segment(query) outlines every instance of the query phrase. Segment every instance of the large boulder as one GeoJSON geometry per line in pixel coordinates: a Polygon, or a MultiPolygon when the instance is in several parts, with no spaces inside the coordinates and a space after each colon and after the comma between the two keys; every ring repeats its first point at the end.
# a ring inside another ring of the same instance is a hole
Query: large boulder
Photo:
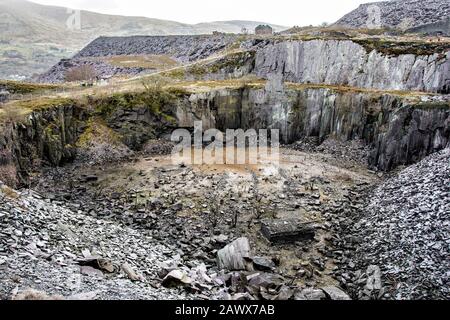
{"type": "Polygon", "coordinates": [[[273,243],[290,243],[302,240],[310,240],[314,238],[317,225],[313,223],[309,222],[303,222],[297,219],[289,219],[285,220],[267,220],[262,222],[261,231],[262,235],[268,240],[273,243]]]}

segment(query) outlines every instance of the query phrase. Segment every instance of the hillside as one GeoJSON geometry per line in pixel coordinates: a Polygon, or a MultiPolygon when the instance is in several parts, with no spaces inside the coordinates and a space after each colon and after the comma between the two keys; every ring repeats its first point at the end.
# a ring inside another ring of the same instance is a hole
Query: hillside
{"type": "MultiPolygon", "coordinates": [[[[67,21],[71,15],[67,8],[42,5],[23,0],[0,0],[0,78],[18,79],[47,71],[51,66],[56,64],[60,59],[69,57],[78,51],[90,42],[100,36],[160,35],[180,35],[209,34],[215,31],[230,33],[240,33],[243,27],[251,30],[263,22],[245,21],[230,21],[203,23],[192,25],[171,21],[139,17],[131,17],[108,15],[85,11],[80,12],[80,28],[68,28],[67,21]]],[[[285,27],[273,25],[276,31],[281,30],[285,27]]]]}
{"type": "MultiPolygon", "coordinates": [[[[377,11],[376,7],[380,8],[380,27],[389,28],[397,28],[406,30],[419,27],[438,23],[442,26],[442,22],[446,21],[450,15],[450,1],[446,0],[393,0],[389,1],[368,3],[361,5],[356,9],[343,17],[336,24],[342,26],[356,28],[366,28],[371,20],[370,16],[372,13],[372,22],[377,23],[373,16],[377,11]]],[[[449,34],[448,25],[446,23],[447,29],[445,33],[449,34]]]]}

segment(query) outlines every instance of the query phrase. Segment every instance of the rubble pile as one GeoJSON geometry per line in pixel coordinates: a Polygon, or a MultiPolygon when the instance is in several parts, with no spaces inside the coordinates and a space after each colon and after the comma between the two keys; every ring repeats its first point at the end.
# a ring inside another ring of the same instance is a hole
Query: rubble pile
{"type": "Polygon", "coordinates": [[[373,191],[369,191],[366,198],[354,198],[348,209],[343,211],[336,210],[336,214],[340,213],[342,218],[333,220],[340,234],[333,242],[342,249],[338,251],[341,263],[338,277],[342,285],[348,289],[356,298],[363,299],[375,298],[400,299],[450,299],[449,276],[450,265],[448,259],[449,254],[450,198],[450,149],[445,149],[404,170],[388,179],[373,191]]]}

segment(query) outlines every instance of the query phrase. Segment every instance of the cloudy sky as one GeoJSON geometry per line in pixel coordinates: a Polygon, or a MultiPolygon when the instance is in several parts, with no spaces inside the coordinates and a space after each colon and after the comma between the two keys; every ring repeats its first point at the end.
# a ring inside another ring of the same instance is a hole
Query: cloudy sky
{"type": "Polygon", "coordinates": [[[323,22],[334,22],[342,16],[360,5],[371,0],[251,0],[132,0],[33,0],[33,2],[44,4],[55,5],[104,13],[134,16],[143,16],[189,23],[194,23],[227,20],[248,20],[268,22],[286,26],[301,25],[317,25],[323,22]]]}

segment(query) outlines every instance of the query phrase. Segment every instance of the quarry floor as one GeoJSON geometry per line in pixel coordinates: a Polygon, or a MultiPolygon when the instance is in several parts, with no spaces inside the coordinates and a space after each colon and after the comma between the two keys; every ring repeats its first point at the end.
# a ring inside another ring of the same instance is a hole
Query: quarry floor
{"type": "MultiPolygon", "coordinates": [[[[45,172],[33,190],[53,204],[61,205],[90,219],[130,228],[143,235],[142,241],[151,247],[163,246],[161,257],[145,258],[123,244],[114,249],[117,239],[114,233],[109,234],[110,228],[92,229],[90,237],[96,238],[96,233],[100,232],[98,241],[90,242],[85,249],[80,243],[70,252],[79,257],[83,250],[105,254],[105,246],[114,248],[107,255],[113,262],[127,260],[139,274],[147,275],[146,281],[139,288],[147,286],[165,292],[157,275],[163,260],[185,270],[204,264],[209,272],[220,273],[216,265],[216,251],[241,236],[249,239],[252,255],[277,262],[271,273],[282,276],[292,286],[302,288],[313,288],[327,286],[340,286],[334,274],[338,267],[334,264],[331,225],[324,216],[330,207],[341,206],[340,201],[352,198],[356,186],[372,186],[380,181],[379,176],[361,163],[330,154],[305,152],[284,148],[280,152],[279,163],[269,160],[257,165],[190,165],[184,162],[174,163],[170,155],[140,156],[125,162],[98,165],[72,164],[45,172]],[[293,220],[316,223],[319,227],[314,238],[309,240],[294,240],[288,243],[270,243],[260,232],[262,222],[275,219],[289,221],[293,220]]],[[[89,286],[84,291],[104,291],[97,298],[131,298],[148,299],[169,297],[166,293],[137,295],[125,292],[117,293],[110,287],[116,276],[108,275],[93,284],[88,280],[89,286]]],[[[33,271],[29,270],[29,274],[15,275],[22,281],[20,287],[44,288],[47,293],[69,296],[75,292],[60,289],[56,291],[51,289],[55,276],[41,274],[39,283],[33,283],[33,271]]],[[[179,289],[171,294],[179,298],[217,298],[218,293],[213,290],[192,296],[179,289]]],[[[62,266],[77,274],[75,261],[62,266]]],[[[84,274],[82,279],[94,276],[84,274]]]]}
{"type": "Polygon", "coordinates": [[[365,147],[355,142],[340,144],[335,141],[326,141],[318,149],[311,148],[304,142],[281,149],[278,163],[271,156],[257,165],[189,165],[185,158],[174,163],[165,146],[152,148],[152,154],[138,154],[126,160],[105,164],[76,162],[59,168],[47,168],[36,177],[30,189],[15,191],[0,184],[0,299],[21,298],[21,293],[31,288],[46,294],[45,298],[94,299],[225,299],[243,300],[254,299],[287,299],[304,300],[344,298],[363,299],[447,299],[448,258],[448,194],[449,150],[432,155],[415,165],[387,174],[369,170],[364,159],[365,147]],[[219,267],[217,260],[218,251],[242,236],[249,240],[254,270],[229,271],[219,267]],[[316,227],[314,236],[307,238],[288,236],[288,242],[270,242],[261,231],[262,227],[273,221],[280,221],[286,224],[313,223],[316,227]],[[186,275],[190,280],[186,283],[183,277],[167,281],[168,271],[186,275]]]}

